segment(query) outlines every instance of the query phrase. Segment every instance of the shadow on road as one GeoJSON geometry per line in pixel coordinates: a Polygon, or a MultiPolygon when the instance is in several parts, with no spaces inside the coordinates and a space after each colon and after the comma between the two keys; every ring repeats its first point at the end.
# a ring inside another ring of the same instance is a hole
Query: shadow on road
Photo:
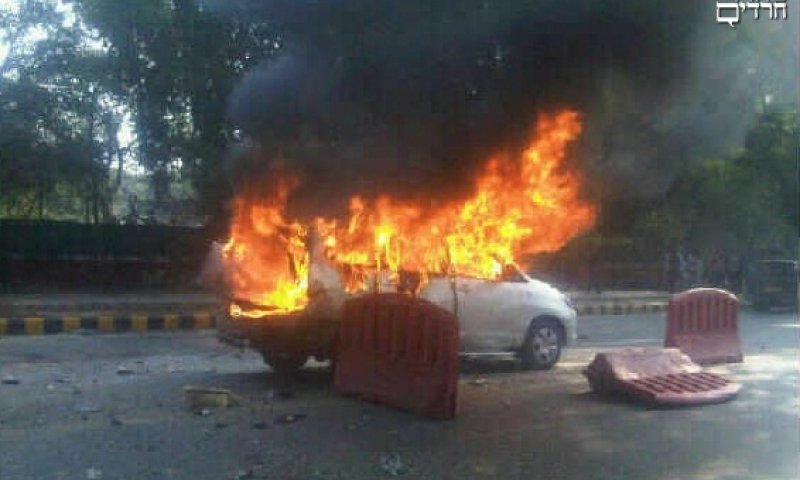
{"type": "Polygon", "coordinates": [[[525,371],[520,362],[513,358],[507,358],[503,357],[499,358],[491,357],[466,357],[460,359],[459,366],[459,374],[490,374],[513,373],[525,371]]]}

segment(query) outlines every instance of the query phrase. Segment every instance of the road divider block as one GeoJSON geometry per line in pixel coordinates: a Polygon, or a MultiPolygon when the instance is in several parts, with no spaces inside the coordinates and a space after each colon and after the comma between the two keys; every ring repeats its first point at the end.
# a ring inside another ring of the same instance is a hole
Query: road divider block
{"type": "Polygon", "coordinates": [[[668,305],[664,347],[678,347],[695,362],[704,365],[723,363],[735,363],[743,361],[743,350],[738,330],[739,318],[739,301],[735,295],[724,290],[711,288],[697,288],[674,295],[668,305]]]}
{"type": "Polygon", "coordinates": [[[367,295],[347,301],[336,341],[335,358],[334,387],[337,392],[413,412],[422,418],[451,419],[456,415],[457,403],[459,335],[457,318],[448,311],[429,302],[404,295],[387,293],[367,295]]]}
{"type": "Polygon", "coordinates": [[[723,402],[734,398],[741,389],[741,385],[725,377],[704,371],[685,354],[674,348],[630,348],[611,352],[598,353],[583,372],[595,393],[625,395],[651,405],[677,406],[682,405],[694,405],[723,402]]]}

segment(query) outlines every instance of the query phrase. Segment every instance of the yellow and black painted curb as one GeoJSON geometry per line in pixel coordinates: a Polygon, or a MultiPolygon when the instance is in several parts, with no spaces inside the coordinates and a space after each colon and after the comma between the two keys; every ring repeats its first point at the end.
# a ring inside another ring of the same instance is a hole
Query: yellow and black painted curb
{"type": "Polygon", "coordinates": [[[655,313],[666,311],[668,302],[664,301],[660,302],[622,302],[600,303],[577,305],[575,310],[579,316],[590,315],[627,315],[632,314],[655,313]]]}
{"type": "Polygon", "coordinates": [[[103,332],[130,332],[188,330],[205,329],[214,328],[216,324],[216,314],[208,312],[197,312],[188,314],[162,314],[98,315],[87,316],[71,315],[47,316],[33,316],[0,318],[0,336],[7,335],[41,335],[71,332],[77,330],[93,330],[103,332]]]}
{"type": "MultiPolygon", "coordinates": [[[[162,314],[100,315],[85,316],[77,315],[7,317],[0,317],[0,335],[42,335],[64,333],[80,330],[107,332],[136,332],[211,329],[216,327],[217,313],[207,312],[196,312],[188,314],[162,314]]],[[[667,302],[618,302],[577,305],[576,310],[579,316],[592,315],[621,315],[662,312],[666,310],[667,302]]]]}

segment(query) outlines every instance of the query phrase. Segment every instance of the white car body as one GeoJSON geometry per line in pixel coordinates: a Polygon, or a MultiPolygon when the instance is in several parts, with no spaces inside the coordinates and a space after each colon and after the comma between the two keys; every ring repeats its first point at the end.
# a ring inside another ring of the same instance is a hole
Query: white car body
{"type": "MultiPolygon", "coordinates": [[[[517,354],[525,368],[549,369],[559,360],[562,347],[576,339],[577,319],[576,312],[567,296],[546,283],[529,277],[510,265],[505,270],[501,279],[491,280],[463,277],[431,276],[417,293],[418,297],[450,311],[458,318],[460,331],[460,352],[465,355],[517,354]]],[[[347,293],[338,269],[323,256],[320,248],[312,249],[308,277],[308,305],[301,311],[291,316],[292,320],[281,327],[268,332],[267,323],[228,317],[217,326],[220,340],[238,345],[248,344],[260,351],[269,365],[276,369],[289,372],[301,367],[310,355],[322,359],[329,356],[335,332],[328,329],[320,332],[318,337],[308,335],[308,329],[319,330],[321,318],[335,326],[341,318],[347,298],[377,291],[384,293],[414,290],[419,286],[410,277],[383,272],[377,277],[363,278],[364,291],[347,293]],[[300,331],[305,338],[298,343],[300,331]]]]}
{"type": "Polygon", "coordinates": [[[575,340],[577,333],[577,317],[574,309],[565,295],[548,284],[520,273],[518,281],[489,280],[457,277],[452,281],[446,278],[435,278],[420,292],[419,296],[456,314],[459,320],[461,339],[461,352],[469,354],[517,352],[523,347],[529,327],[535,320],[554,319],[562,328],[562,339],[565,344],[575,340]]]}
{"type": "MultiPolygon", "coordinates": [[[[531,325],[539,320],[559,326],[559,344],[563,346],[574,341],[577,335],[577,314],[567,296],[547,283],[534,279],[511,267],[504,280],[493,280],[462,277],[433,276],[417,295],[455,314],[459,320],[461,352],[465,354],[485,354],[518,353],[525,343],[531,325]]],[[[311,263],[309,298],[328,298],[333,309],[339,309],[349,295],[345,293],[337,271],[327,262],[319,261],[311,263]]],[[[386,277],[382,277],[379,291],[384,292],[397,292],[397,286],[386,277]]],[[[373,280],[366,283],[374,285],[373,280]]]]}

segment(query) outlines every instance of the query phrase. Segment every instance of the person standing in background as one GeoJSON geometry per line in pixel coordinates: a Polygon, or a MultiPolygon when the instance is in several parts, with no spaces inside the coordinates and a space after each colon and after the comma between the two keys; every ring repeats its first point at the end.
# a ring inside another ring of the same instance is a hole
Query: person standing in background
{"type": "Polygon", "coordinates": [[[736,254],[731,257],[727,263],[727,281],[728,279],[727,289],[734,293],[742,293],[743,263],[740,255],[736,254]]]}
{"type": "Polygon", "coordinates": [[[723,255],[720,250],[715,250],[710,259],[708,267],[708,281],[711,287],[723,287],[725,282],[726,268],[723,255]]]}

